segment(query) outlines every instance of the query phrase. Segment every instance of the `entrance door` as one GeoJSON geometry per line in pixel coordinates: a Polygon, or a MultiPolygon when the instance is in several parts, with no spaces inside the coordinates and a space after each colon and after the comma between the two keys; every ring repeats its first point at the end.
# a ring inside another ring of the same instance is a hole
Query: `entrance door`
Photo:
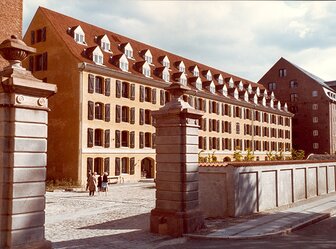
{"type": "Polygon", "coordinates": [[[154,178],[154,160],[150,158],[144,158],[141,162],[141,177],[146,178],[154,178]]]}

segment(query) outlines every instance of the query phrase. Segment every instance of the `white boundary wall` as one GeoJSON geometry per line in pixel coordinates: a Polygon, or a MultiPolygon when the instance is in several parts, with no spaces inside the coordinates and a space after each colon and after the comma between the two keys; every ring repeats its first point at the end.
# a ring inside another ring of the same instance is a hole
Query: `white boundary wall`
{"type": "Polygon", "coordinates": [[[240,164],[234,163],[227,165],[201,165],[199,168],[199,184],[200,206],[202,211],[206,217],[234,217],[253,213],[275,208],[293,203],[316,196],[335,192],[336,170],[336,162],[297,161],[283,162],[242,163],[240,164]]]}

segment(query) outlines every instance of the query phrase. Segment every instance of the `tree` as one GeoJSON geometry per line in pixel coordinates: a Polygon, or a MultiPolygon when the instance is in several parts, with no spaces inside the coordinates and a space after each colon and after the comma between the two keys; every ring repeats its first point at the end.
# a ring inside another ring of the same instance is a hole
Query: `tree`
{"type": "Polygon", "coordinates": [[[245,155],[244,160],[246,161],[253,161],[255,157],[254,158],[254,154],[250,148],[247,148],[246,152],[247,151],[246,157],[245,155]]]}
{"type": "Polygon", "coordinates": [[[305,157],[305,151],[303,150],[298,150],[292,149],[291,152],[292,156],[292,160],[303,160],[305,157]]]}
{"type": "Polygon", "coordinates": [[[236,161],[242,161],[243,158],[242,153],[240,149],[240,147],[236,147],[235,151],[234,152],[233,157],[235,160],[236,161]]]}

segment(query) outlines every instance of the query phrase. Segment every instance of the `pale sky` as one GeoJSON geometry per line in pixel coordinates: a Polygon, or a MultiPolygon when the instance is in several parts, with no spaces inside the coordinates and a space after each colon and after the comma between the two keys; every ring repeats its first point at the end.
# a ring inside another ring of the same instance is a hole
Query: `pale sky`
{"type": "Polygon", "coordinates": [[[325,80],[336,80],[336,2],[332,1],[325,2],[319,1],[313,2],[249,1],[155,1],[109,0],[24,0],[24,13],[23,33],[26,30],[37,8],[41,6],[137,40],[205,64],[252,81],[258,81],[281,56],[325,80]]]}

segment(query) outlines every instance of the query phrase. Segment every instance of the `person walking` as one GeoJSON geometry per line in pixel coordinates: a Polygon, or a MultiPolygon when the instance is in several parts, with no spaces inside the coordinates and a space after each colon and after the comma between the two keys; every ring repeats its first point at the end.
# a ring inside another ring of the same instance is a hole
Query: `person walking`
{"type": "Polygon", "coordinates": [[[108,173],[106,172],[104,172],[102,179],[102,191],[106,193],[104,194],[107,195],[108,189],[108,173]]]}
{"type": "Polygon", "coordinates": [[[103,176],[101,175],[96,176],[98,177],[98,182],[97,186],[98,190],[98,193],[99,195],[102,190],[102,180],[103,176]]]}
{"type": "Polygon", "coordinates": [[[90,175],[89,180],[89,184],[88,182],[89,188],[89,196],[94,196],[94,194],[97,189],[97,172],[94,172],[94,173],[90,175]]]}

